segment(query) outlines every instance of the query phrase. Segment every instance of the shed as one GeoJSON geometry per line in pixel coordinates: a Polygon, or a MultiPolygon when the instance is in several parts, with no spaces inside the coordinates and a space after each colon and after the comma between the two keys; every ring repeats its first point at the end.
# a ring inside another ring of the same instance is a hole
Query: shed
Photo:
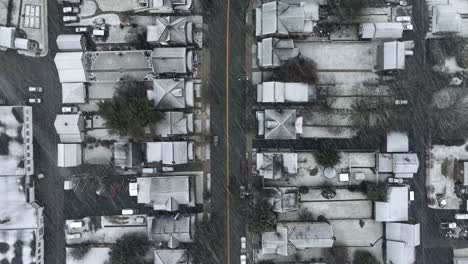
{"type": "Polygon", "coordinates": [[[85,91],[85,87],[84,83],[62,83],[62,103],[65,104],[76,104],[85,103],[86,92],[85,91]]]}
{"type": "Polygon", "coordinates": [[[82,34],[60,34],[62,35],[58,35],[56,40],[58,48],[61,51],[82,51],[84,48],[84,42],[85,44],[84,38],[82,34]]]}
{"type": "Polygon", "coordinates": [[[82,151],[81,144],[58,144],[58,167],[74,167],[78,166],[82,164],[82,151]]]}
{"type": "Polygon", "coordinates": [[[11,27],[0,27],[0,47],[9,48],[13,48],[15,47],[14,43],[15,39],[15,32],[16,32],[15,28],[11,27]]]}

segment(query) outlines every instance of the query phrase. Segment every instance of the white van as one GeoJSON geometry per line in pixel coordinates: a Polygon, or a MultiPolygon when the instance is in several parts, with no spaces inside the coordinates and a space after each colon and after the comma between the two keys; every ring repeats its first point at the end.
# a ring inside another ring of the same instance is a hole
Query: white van
{"type": "Polygon", "coordinates": [[[459,213],[455,214],[455,219],[460,220],[467,220],[468,218],[468,214],[457,214],[459,213]]]}
{"type": "Polygon", "coordinates": [[[134,210],[132,209],[122,209],[122,215],[132,215],[134,214],[134,210]]]}

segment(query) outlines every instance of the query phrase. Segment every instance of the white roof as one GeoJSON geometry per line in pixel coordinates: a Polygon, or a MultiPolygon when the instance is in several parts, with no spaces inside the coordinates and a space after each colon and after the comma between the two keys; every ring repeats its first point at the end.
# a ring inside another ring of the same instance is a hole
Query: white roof
{"type": "Polygon", "coordinates": [[[26,50],[29,49],[29,45],[30,41],[28,39],[20,38],[15,38],[14,43],[15,48],[20,49],[26,50]]]}
{"type": "Polygon", "coordinates": [[[86,78],[85,71],[83,64],[83,52],[58,52],[54,60],[58,71],[59,77],[61,83],[70,82],[86,82],[86,78]]]}
{"type": "Polygon", "coordinates": [[[298,173],[298,153],[280,152],[266,152],[262,153],[256,153],[256,167],[258,174],[268,179],[279,179],[285,176],[290,175],[294,175],[298,173]]]}
{"type": "Polygon", "coordinates": [[[179,109],[194,106],[194,85],[193,80],[177,79],[154,79],[153,82],[153,90],[149,90],[148,97],[150,100],[154,100],[155,108],[162,109],[179,109]]]}
{"type": "Polygon", "coordinates": [[[457,33],[461,31],[462,19],[460,15],[457,11],[455,7],[451,5],[437,5],[433,6],[432,13],[432,33],[436,34],[439,33],[457,33]]]}
{"type": "Polygon", "coordinates": [[[194,205],[190,188],[190,178],[187,176],[170,176],[168,177],[151,177],[137,178],[138,188],[138,195],[137,197],[138,203],[151,205],[154,210],[177,211],[180,205],[194,205]]]}
{"type": "Polygon", "coordinates": [[[417,173],[419,166],[419,162],[418,157],[416,153],[405,153],[403,154],[392,154],[393,162],[393,173],[398,174],[412,174],[417,173]]]}
{"type": "Polygon", "coordinates": [[[409,143],[408,134],[405,132],[403,132],[392,131],[387,134],[387,146],[386,148],[387,152],[408,152],[409,150],[409,143]]]}
{"type": "Polygon", "coordinates": [[[404,28],[402,23],[398,22],[379,22],[375,23],[365,23],[361,24],[360,32],[361,34],[361,38],[366,39],[400,39],[402,36],[404,28]]]}
{"type": "Polygon", "coordinates": [[[60,34],[62,35],[58,35],[56,42],[57,42],[58,49],[62,51],[71,51],[76,50],[74,51],[79,51],[83,50],[82,42],[83,36],[82,34],[60,34]]]}
{"type": "Polygon", "coordinates": [[[388,196],[386,202],[375,202],[375,220],[381,222],[399,222],[408,221],[408,194],[409,190],[408,186],[389,186],[388,189],[388,196]]]}
{"type": "Polygon", "coordinates": [[[418,246],[420,243],[420,224],[398,223],[386,223],[386,239],[389,240],[404,242],[406,246],[418,246]]]}
{"type": "Polygon", "coordinates": [[[165,137],[172,135],[185,135],[189,133],[193,132],[193,113],[175,112],[164,112],[162,118],[152,126],[155,134],[160,136],[165,137]]]}
{"type": "Polygon", "coordinates": [[[83,128],[83,117],[79,114],[60,114],[62,115],[57,115],[54,124],[56,131],[60,138],[62,143],[79,143],[83,141],[83,136],[81,132],[83,128]]]}
{"type": "Polygon", "coordinates": [[[188,142],[147,142],[146,145],[146,163],[161,162],[166,165],[171,165],[184,164],[188,163],[189,157],[189,147],[194,147],[188,142]]]}
{"type": "Polygon", "coordinates": [[[159,74],[162,73],[186,73],[191,66],[193,53],[189,51],[184,47],[166,47],[162,48],[155,48],[152,53],[153,66],[155,73],[159,74]]]}
{"type": "Polygon", "coordinates": [[[284,109],[280,111],[273,109],[267,109],[263,112],[265,113],[264,119],[265,118],[264,124],[265,134],[265,139],[296,139],[296,135],[302,127],[302,124],[298,122],[301,121],[296,115],[296,109],[284,109]]]}
{"type": "Polygon", "coordinates": [[[62,83],[62,103],[65,104],[72,104],[85,103],[85,87],[84,83],[62,83]]]}
{"type": "Polygon", "coordinates": [[[73,167],[78,166],[82,164],[82,151],[81,144],[58,144],[58,167],[73,167]]]}
{"type": "Polygon", "coordinates": [[[190,263],[189,260],[188,254],[186,249],[156,249],[158,250],[154,250],[154,264],[186,264],[190,263]]]}
{"type": "Polygon", "coordinates": [[[295,48],[294,41],[290,39],[265,38],[260,42],[257,43],[257,54],[258,62],[260,67],[276,67],[281,66],[284,61],[291,59],[299,55],[299,48],[295,48]]]}
{"type": "Polygon", "coordinates": [[[314,87],[308,84],[303,83],[299,83],[271,82],[265,82],[257,85],[257,102],[268,103],[291,103],[308,102],[310,97],[315,97],[314,92],[314,87]]]}
{"type": "Polygon", "coordinates": [[[392,70],[399,69],[401,70],[405,68],[405,44],[402,42],[392,41],[394,42],[387,42],[383,43],[383,47],[384,48],[380,49],[381,54],[379,54],[380,58],[380,62],[379,64],[380,70],[392,70]]]}
{"type": "Polygon", "coordinates": [[[1,47],[12,48],[14,47],[15,33],[15,28],[11,27],[0,27],[0,45],[1,47]]]}
{"type": "Polygon", "coordinates": [[[191,27],[193,23],[188,23],[186,17],[156,17],[155,25],[151,25],[147,26],[147,41],[150,42],[163,43],[167,43],[171,42],[174,43],[185,44],[189,41],[192,40],[187,38],[192,36],[187,34],[187,27],[191,27]]]}
{"type": "Polygon", "coordinates": [[[409,264],[413,264],[415,260],[415,247],[407,246],[406,246],[404,242],[387,240],[386,243],[386,259],[388,263],[409,264]]]}

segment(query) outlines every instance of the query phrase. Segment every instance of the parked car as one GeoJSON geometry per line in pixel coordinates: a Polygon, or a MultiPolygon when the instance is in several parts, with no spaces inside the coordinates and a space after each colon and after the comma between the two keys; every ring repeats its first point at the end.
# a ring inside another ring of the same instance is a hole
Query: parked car
{"type": "Polygon", "coordinates": [[[413,30],[413,25],[411,24],[403,24],[404,31],[405,30],[413,30]]]}
{"type": "Polygon", "coordinates": [[[65,180],[64,183],[64,190],[73,190],[75,186],[75,182],[72,180],[65,180]]]}
{"type": "Polygon", "coordinates": [[[40,174],[37,174],[37,178],[40,179],[42,179],[46,176],[42,173],[38,173],[40,174]]]}
{"type": "Polygon", "coordinates": [[[63,22],[65,23],[69,23],[78,22],[78,16],[74,15],[69,15],[71,16],[63,16],[63,22]]]}
{"type": "Polygon", "coordinates": [[[122,210],[121,214],[124,215],[132,215],[134,214],[134,210],[132,209],[122,209],[122,210]]]}
{"type": "Polygon", "coordinates": [[[403,184],[404,182],[405,181],[401,178],[388,177],[390,178],[387,179],[388,183],[395,184],[403,184]]]}
{"type": "Polygon", "coordinates": [[[76,14],[80,12],[80,8],[75,6],[64,6],[63,9],[63,13],[66,14],[76,14]]]}
{"type": "Polygon", "coordinates": [[[69,228],[82,228],[83,226],[84,225],[82,220],[73,220],[75,221],[71,221],[68,225],[69,225],[69,228]]]}
{"type": "Polygon", "coordinates": [[[402,1],[399,1],[399,5],[403,6],[407,6],[408,5],[408,1],[404,0],[400,0],[402,1]]]}
{"type": "Polygon", "coordinates": [[[42,102],[41,98],[29,98],[28,101],[30,104],[38,104],[42,103],[42,102]]]}
{"type": "Polygon", "coordinates": [[[43,88],[41,87],[28,87],[28,91],[31,92],[36,92],[41,93],[43,92],[43,88]]]}
{"type": "Polygon", "coordinates": [[[395,19],[396,22],[410,22],[411,20],[411,16],[397,16],[395,19]]]}
{"type": "Polygon", "coordinates": [[[461,214],[457,213],[456,215],[455,213],[455,219],[460,220],[467,220],[468,218],[468,214],[461,214]]]}
{"type": "Polygon", "coordinates": [[[246,241],[246,237],[241,237],[241,251],[245,251],[246,249],[246,245],[247,245],[246,241]]]}
{"type": "Polygon", "coordinates": [[[88,31],[88,27],[76,27],[75,29],[75,33],[87,33],[88,31]]]}
{"type": "Polygon", "coordinates": [[[408,104],[408,100],[395,100],[395,105],[407,105],[408,104]]]}
{"type": "Polygon", "coordinates": [[[77,113],[79,109],[77,109],[79,108],[75,106],[71,106],[69,107],[65,106],[63,107],[62,108],[62,112],[65,113],[77,113]]]}
{"type": "Polygon", "coordinates": [[[240,257],[240,263],[242,264],[246,264],[247,263],[247,259],[246,255],[242,254],[240,257]]]}
{"type": "Polygon", "coordinates": [[[443,222],[445,223],[440,223],[440,226],[439,224],[440,229],[453,229],[457,227],[457,224],[454,222],[443,222]]]}
{"type": "Polygon", "coordinates": [[[415,199],[415,195],[414,191],[410,191],[409,194],[409,201],[414,201],[415,199]]]}
{"type": "Polygon", "coordinates": [[[67,239],[78,239],[82,237],[82,234],[80,233],[76,233],[74,234],[67,234],[67,239]]]}

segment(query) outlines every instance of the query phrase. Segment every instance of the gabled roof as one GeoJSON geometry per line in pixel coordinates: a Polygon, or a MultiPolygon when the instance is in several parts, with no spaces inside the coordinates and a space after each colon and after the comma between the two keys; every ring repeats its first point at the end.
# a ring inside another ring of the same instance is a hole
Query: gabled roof
{"type": "Polygon", "coordinates": [[[378,50],[381,52],[379,60],[379,66],[380,70],[395,70],[399,69],[401,70],[405,68],[405,44],[402,42],[395,41],[391,42],[386,42],[382,44],[384,47],[378,50]]]}
{"type": "Polygon", "coordinates": [[[257,57],[258,57],[260,67],[277,67],[282,65],[283,61],[289,60],[299,55],[299,48],[295,48],[293,40],[291,39],[267,38],[258,43],[257,57]]]}
{"type": "Polygon", "coordinates": [[[268,103],[293,103],[308,102],[310,97],[315,98],[314,87],[311,85],[303,83],[287,82],[264,82],[257,85],[257,102],[268,103]]]}
{"type": "Polygon", "coordinates": [[[164,137],[171,135],[185,135],[189,133],[193,132],[193,113],[173,112],[164,112],[162,117],[159,121],[154,124],[153,128],[155,134],[164,137]]]}
{"type": "Polygon", "coordinates": [[[190,264],[189,260],[188,253],[186,249],[156,249],[158,250],[154,250],[154,264],[190,264]]]}
{"type": "Polygon", "coordinates": [[[79,143],[83,141],[83,137],[81,132],[83,128],[84,123],[83,117],[79,114],[62,114],[58,115],[57,114],[54,124],[56,131],[60,138],[63,143],[79,143]]]}
{"type": "Polygon", "coordinates": [[[297,119],[296,114],[296,109],[284,109],[280,111],[271,109],[265,109],[265,139],[296,139],[296,123],[297,119]]]}
{"type": "Polygon", "coordinates": [[[298,173],[298,157],[297,153],[281,152],[265,152],[261,153],[257,153],[256,160],[256,168],[258,173],[262,176],[267,179],[280,179],[286,176],[294,175],[298,173]]]}
{"type": "Polygon", "coordinates": [[[186,17],[157,17],[155,21],[156,24],[147,27],[147,42],[167,43],[171,42],[175,43],[186,44],[188,35],[186,30],[188,25],[186,17]]]}
{"type": "Polygon", "coordinates": [[[409,143],[408,134],[405,132],[403,132],[392,131],[387,134],[387,144],[386,151],[389,152],[399,152],[403,153],[409,151],[409,143]]]}
{"type": "Polygon", "coordinates": [[[382,222],[399,222],[408,221],[408,194],[409,190],[408,186],[389,186],[387,193],[387,201],[383,202],[379,201],[375,202],[375,220],[382,222]]]}
{"type": "Polygon", "coordinates": [[[85,87],[84,83],[62,83],[62,103],[65,104],[72,104],[85,103],[85,96],[86,98],[85,91],[85,87]]]}
{"type": "Polygon", "coordinates": [[[151,205],[154,210],[173,211],[177,211],[180,204],[194,206],[191,190],[190,179],[188,176],[171,176],[169,177],[151,177],[137,178],[138,188],[138,195],[137,197],[138,203],[151,205]]]}
{"type": "Polygon", "coordinates": [[[146,162],[149,163],[157,162],[161,162],[166,165],[171,165],[186,164],[190,160],[192,160],[191,153],[193,146],[192,142],[182,141],[177,142],[150,142],[146,143],[146,162]]]}
{"type": "Polygon", "coordinates": [[[86,82],[86,76],[83,64],[83,52],[58,52],[54,60],[56,67],[58,71],[59,77],[61,83],[72,82],[86,82]]]}
{"type": "Polygon", "coordinates": [[[416,246],[420,245],[420,224],[398,223],[386,223],[386,239],[389,240],[404,242],[406,246],[416,246]]]}
{"type": "Polygon", "coordinates": [[[152,53],[152,58],[154,71],[158,74],[165,73],[186,73],[192,65],[192,61],[193,53],[189,51],[184,47],[166,47],[164,48],[155,48],[152,53]]]}
{"type": "Polygon", "coordinates": [[[176,79],[154,79],[153,82],[153,90],[148,95],[149,99],[154,100],[155,108],[162,109],[179,109],[184,108],[188,106],[193,106],[193,96],[194,92],[192,80],[176,79]]]}
{"type": "Polygon", "coordinates": [[[298,188],[277,188],[265,187],[264,189],[266,197],[274,212],[282,213],[283,212],[295,211],[299,209],[298,196],[298,188]]]}
{"type": "Polygon", "coordinates": [[[78,166],[82,164],[82,151],[81,144],[58,144],[58,167],[74,167],[78,166]]]}
{"type": "Polygon", "coordinates": [[[402,38],[403,32],[404,31],[403,24],[399,22],[378,22],[374,23],[362,23],[360,27],[360,32],[361,38],[366,39],[398,39],[402,38]]]}
{"type": "Polygon", "coordinates": [[[149,236],[151,241],[167,243],[169,248],[174,248],[178,247],[179,243],[187,243],[192,242],[193,238],[194,226],[194,222],[195,220],[193,216],[189,215],[190,216],[180,216],[176,219],[172,216],[167,216],[169,217],[162,216],[150,218],[149,225],[149,236]]]}
{"type": "Polygon", "coordinates": [[[432,33],[436,34],[439,33],[457,33],[461,31],[462,19],[460,15],[457,11],[455,7],[451,5],[437,5],[433,6],[432,13],[432,33]]]}

